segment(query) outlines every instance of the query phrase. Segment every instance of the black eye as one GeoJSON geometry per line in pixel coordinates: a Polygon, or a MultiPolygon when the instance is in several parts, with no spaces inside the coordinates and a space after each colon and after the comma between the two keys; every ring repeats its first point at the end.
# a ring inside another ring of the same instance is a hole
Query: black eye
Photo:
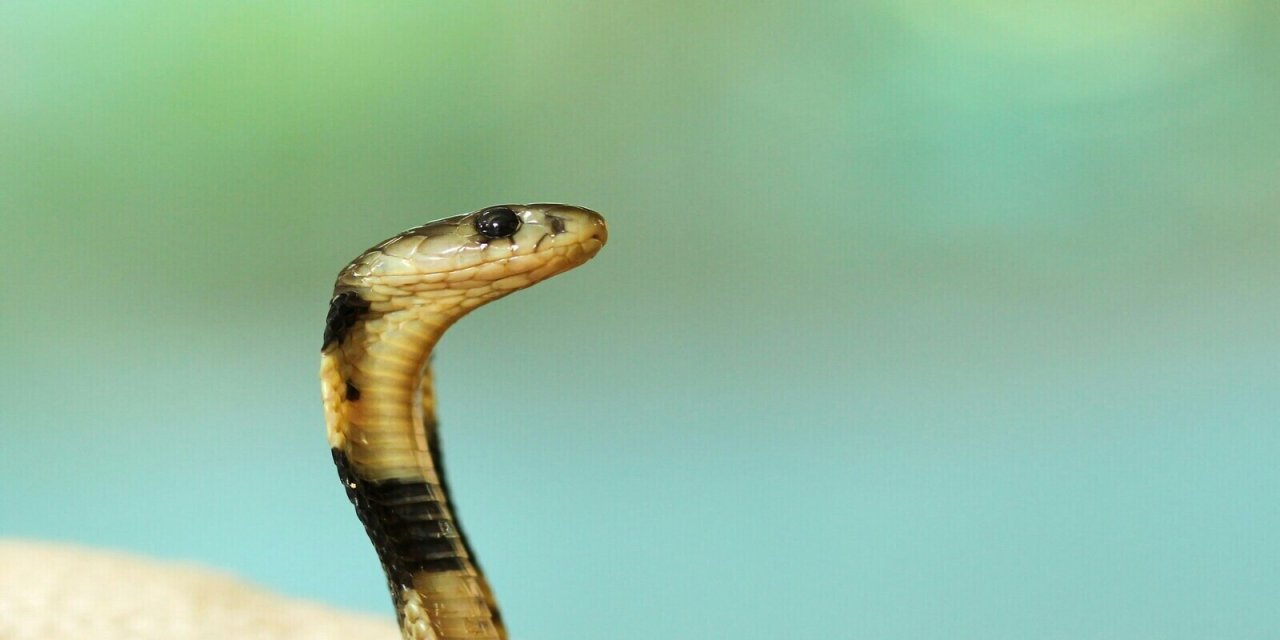
{"type": "Polygon", "coordinates": [[[478,232],[491,239],[510,237],[520,228],[521,221],[517,214],[507,207],[494,207],[480,211],[475,220],[475,227],[478,232]]]}

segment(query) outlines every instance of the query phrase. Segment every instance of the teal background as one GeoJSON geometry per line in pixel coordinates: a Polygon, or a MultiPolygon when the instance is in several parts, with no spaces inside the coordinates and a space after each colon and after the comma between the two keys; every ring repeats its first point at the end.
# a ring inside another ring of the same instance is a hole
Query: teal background
{"type": "Polygon", "coordinates": [[[0,428],[0,535],[68,541],[214,565],[282,592],[392,616],[383,577],[328,461],[317,378],[318,348],[332,277],[356,253],[403,228],[498,202],[566,201],[598,209],[610,219],[611,243],[589,266],[479,311],[450,332],[436,356],[443,429],[460,510],[517,638],[1272,638],[1280,636],[1280,115],[1280,14],[1269,0],[1006,1],[684,2],[645,3],[7,2],[0,5],[0,428]]]}

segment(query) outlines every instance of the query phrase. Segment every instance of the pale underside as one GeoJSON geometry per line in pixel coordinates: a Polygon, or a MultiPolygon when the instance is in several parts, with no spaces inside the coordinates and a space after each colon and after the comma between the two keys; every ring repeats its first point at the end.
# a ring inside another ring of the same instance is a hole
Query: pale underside
{"type": "Polygon", "coordinates": [[[162,562],[118,553],[55,544],[0,540],[0,640],[397,640],[402,635],[392,620],[346,611],[276,595],[217,572],[196,566],[162,562]]]}

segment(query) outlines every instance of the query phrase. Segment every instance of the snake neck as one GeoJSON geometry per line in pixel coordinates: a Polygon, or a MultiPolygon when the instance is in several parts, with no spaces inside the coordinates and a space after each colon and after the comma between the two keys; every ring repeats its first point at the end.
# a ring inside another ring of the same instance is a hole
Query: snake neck
{"type": "Polygon", "coordinates": [[[373,544],[386,574],[405,640],[505,640],[506,636],[492,593],[468,545],[450,503],[437,436],[434,395],[428,362],[433,346],[452,320],[423,310],[404,309],[360,320],[322,352],[321,376],[330,443],[341,480],[373,544]]]}

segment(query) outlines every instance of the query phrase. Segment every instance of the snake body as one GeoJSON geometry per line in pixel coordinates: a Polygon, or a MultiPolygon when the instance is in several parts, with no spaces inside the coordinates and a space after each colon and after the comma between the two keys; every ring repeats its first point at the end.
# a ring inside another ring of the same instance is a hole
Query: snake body
{"type": "Polygon", "coordinates": [[[470,310],[574,267],[592,258],[608,239],[605,223],[598,213],[566,204],[500,205],[432,222],[401,233],[364,252],[339,273],[330,305],[322,350],[321,380],[329,442],[339,475],[384,567],[402,634],[406,640],[498,640],[507,638],[492,592],[467,543],[451,505],[440,453],[429,355],[445,330],[470,310]]]}

